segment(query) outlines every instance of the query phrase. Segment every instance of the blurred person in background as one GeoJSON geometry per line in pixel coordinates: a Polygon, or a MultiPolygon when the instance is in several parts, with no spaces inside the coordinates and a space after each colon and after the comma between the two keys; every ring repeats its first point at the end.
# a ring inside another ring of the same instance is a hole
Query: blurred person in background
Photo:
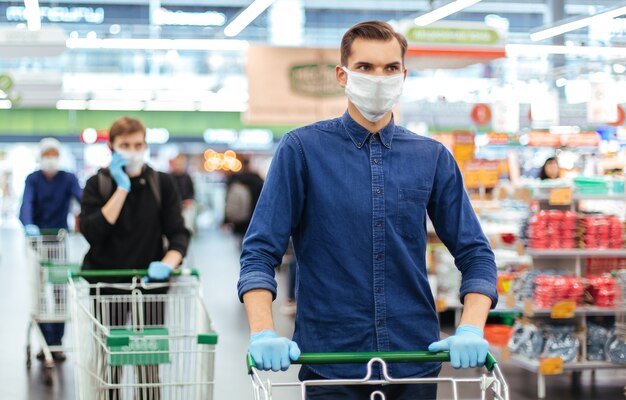
{"type": "MultiPolygon", "coordinates": [[[[72,173],[60,170],[60,158],[61,144],[56,138],[44,138],[39,142],[40,158],[40,170],[34,172],[26,178],[22,204],[20,210],[19,218],[24,227],[27,236],[39,236],[42,230],[53,230],[68,229],[68,216],[72,199],[81,200],[82,192],[77,177],[72,173]]],[[[64,333],[64,323],[41,323],[39,325],[46,341],[49,346],[61,346],[64,333]]],[[[66,357],[62,351],[51,352],[53,357],[56,361],[63,361],[66,357]]],[[[37,355],[37,359],[44,361],[44,355],[41,350],[37,355]]]]}
{"type": "Polygon", "coordinates": [[[193,181],[188,172],[188,162],[187,157],[183,154],[179,154],[170,161],[170,173],[173,178],[182,200],[182,212],[186,227],[191,233],[195,232],[195,220],[197,212],[197,208],[195,200],[195,193],[193,181]]]}
{"type": "Polygon", "coordinates": [[[540,180],[557,179],[560,177],[560,168],[556,157],[549,157],[545,162],[541,170],[540,175],[540,180]]]}
{"type": "MultiPolygon", "coordinates": [[[[129,117],[122,117],[115,121],[110,129],[109,146],[113,154],[109,167],[101,170],[87,181],[81,205],[81,217],[80,230],[91,247],[84,259],[82,268],[86,270],[127,269],[148,269],[149,281],[167,281],[173,270],[179,267],[186,253],[190,235],[184,224],[181,209],[181,201],[173,178],[168,174],[156,171],[144,163],[147,147],[145,126],[139,120],[129,117]]],[[[111,306],[100,313],[101,322],[109,327],[125,327],[130,319],[130,304],[117,307],[111,306]]],[[[159,326],[164,324],[164,306],[159,303],[147,303],[143,322],[145,326],[159,326]]],[[[159,379],[159,365],[147,365],[136,368],[137,379],[141,383],[157,383],[159,379]]],[[[131,283],[131,278],[113,277],[109,278],[92,278],[92,282],[131,283]]],[[[112,367],[108,373],[112,378],[112,383],[120,383],[122,378],[122,367],[112,367]]],[[[157,389],[141,389],[142,398],[159,399],[161,392],[157,389]]],[[[130,294],[130,291],[102,288],[101,294],[130,294]]],[[[162,294],[167,292],[167,288],[143,290],[148,294],[162,294]]],[[[109,398],[120,398],[116,390],[112,389],[109,398]]]]}
{"type": "Polygon", "coordinates": [[[250,158],[246,156],[241,156],[242,169],[238,172],[233,174],[228,177],[226,185],[226,195],[224,219],[224,224],[229,227],[237,238],[237,241],[240,246],[243,240],[262,190],[264,182],[258,173],[251,170],[250,165],[250,158]]]}
{"type": "MultiPolygon", "coordinates": [[[[392,108],[401,96],[407,72],[404,63],[408,41],[382,20],[356,24],[346,32],[341,42],[341,64],[336,67],[336,78],[348,97],[347,111],[340,117],[296,129],[284,135],[276,151],[262,193],[243,243],[238,294],[246,309],[250,328],[248,350],[260,370],[285,370],[300,354],[325,352],[448,351],[452,368],[482,367],[489,349],[483,331],[489,312],[497,303],[497,273],[494,255],[477,219],[464,187],[462,175],[451,153],[439,142],[413,133],[395,124],[392,108]],[[462,276],[459,298],[464,307],[455,335],[441,340],[438,316],[426,269],[427,215],[431,219],[437,234],[453,256],[462,276]],[[280,263],[291,236],[298,266],[296,323],[293,340],[279,336],[275,329],[271,305],[277,294],[275,269],[280,263]]],[[[378,389],[389,399],[437,399],[437,384],[405,385],[309,386],[306,390],[307,399],[365,399],[378,389]]],[[[366,373],[365,364],[302,365],[299,377],[302,381],[332,379],[363,379],[366,373]]],[[[389,373],[395,378],[438,376],[442,366],[437,362],[389,364],[389,373]]],[[[375,364],[372,376],[379,377],[383,371],[375,364]]]]}

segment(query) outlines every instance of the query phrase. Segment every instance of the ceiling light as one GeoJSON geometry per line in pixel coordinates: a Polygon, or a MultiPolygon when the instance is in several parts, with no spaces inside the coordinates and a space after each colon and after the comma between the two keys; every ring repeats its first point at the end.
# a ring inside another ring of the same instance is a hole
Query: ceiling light
{"type": "Polygon", "coordinates": [[[247,49],[249,45],[247,41],[240,40],[220,39],[97,39],[71,38],[66,41],[66,47],[73,49],[114,49],[137,50],[176,50],[199,51],[243,51],[247,49]]]}
{"type": "Polygon", "coordinates": [[[235,17],[236,18],[226,26],[224,30],[224,35],[228,37],[232,37],[236,36],[269,7],[276,1],[274,0],[254,0],[248,7],[235,17]]]}
{"type": "Polygon", "coordinates": [[[625,66],[621,64],[614,64],[613,67],[613,71],[617,74],[621,74],[625,72],[626,72],[626,66],[625,66]]]}
{"type": "Polygon", "coordinates": [[[12,102],[9,100],[0,100],[0,109],[11,109],[12,107],[12,102]]]}
{"type": "Polygon", "coordinates": [[[99,110],[130,111],[138,111],[143,109],[144,105],[144,101],[126,101],[94,100],[90,100],[88,103],[88,110],[99,110]]]}
{"type": "Polygon", "coordinates": [[[619,6],[604,9],[593,15],[581,18],[577,17],[560,21],[553,26],[541,29],[531,33],[530,37],[532,41],[539,41],[563,34],[568,32],[586,27],[592,24],[612,19],[616,17],[626,14],[626,5],[623,4],[619,6]]]}
{"type": "Polygon", "coordinates": [[[566,55],[592,57],[609,57],[622,58],[626,57],[626,47],[611,47],[589,46],[571,46],[549,45],[517,44],[506,44],[505,49],[507,56],[534,56],[555,54],[566,55]]]}
{"type": "Polygon", "coordinates": [[[568,80],[565,78],[560,78],[556,80],[556,86],[559,87],[563,87],[567,85],[568,80]]]}
{"type": "Polygon", "coordinates": [[[59,110],[85,110],[87,107],[87,102],[83,100],[58,100],[56,104],[56,108],[59,110]]]}
{"type": "Polygon", "coordinates": [[[26,17],[28,30],[33,31],[39,31],[41,28],[41,17],[39,4],[39,0],[24,0],[25,8],[25,15],[26,17]]]}
{"type": "Polygon", "coordinates": [[[447,17],[462,10],[475,4],[482,0],[456,0],[436,9],[421,15],[414,19],[414,23],[419,26],[425,26],[447,17]]]}

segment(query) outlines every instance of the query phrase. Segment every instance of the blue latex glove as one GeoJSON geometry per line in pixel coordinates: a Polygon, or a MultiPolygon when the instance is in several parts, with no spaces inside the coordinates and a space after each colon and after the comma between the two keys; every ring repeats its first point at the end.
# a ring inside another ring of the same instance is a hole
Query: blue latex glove
{"type": "Polygon", "coordinates": [[[38,226],[33,224],[29,224],[24,227],[25,233],[28,236],[40,236],[40,230],[38,226]]]}
{"type": "Polygon", "coordinates": [[[169,265],[160,261],[154,261],[149,265],[148,272],[148,279],[158,281],[163,281],[168,279],[171,273],[173,268],[169,265]]]}
{"type": "Polygon", "coordinates": [[[452,368],[471,368],[484,366],[488,351],[488,343],[483,337],[483,331],[477,327],[465,324],[458,327],[454,335],[440,341],[431,344],[427,349],[431,352],[449,351],[451,364],[452,368]]]}
{"type": "Polygon", "coordinates": [[[286,371],[293,360],[297,360],[301,353],[297,343],[284,337],[280,337],[272,330],[266,330],[250,335],[248,350],[255,362],[258,369],[267,371],[271,369],[273,371],[286,371]]]}
{"type": "Polygon", "coordinates": [[[129,176],[125,172],[123,168],[127,165],[128,161],[120,154],[116,152],[117,153],[113,153],[111,162],[109,168],[110,173],[112,178],[116,183],[118,187],[126,191],[126,192],[130,192],[131,186],[131,182],[129,176]]]}

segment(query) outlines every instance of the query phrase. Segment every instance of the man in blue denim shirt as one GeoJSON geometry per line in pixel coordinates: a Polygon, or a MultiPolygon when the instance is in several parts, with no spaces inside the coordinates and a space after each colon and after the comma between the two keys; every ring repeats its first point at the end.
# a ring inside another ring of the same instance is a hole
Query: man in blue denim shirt
{"type": "MultiPolygon", "coordinates": [[[[415,134],[395,124],[391,109],[400,96],[406,72],[403,61],[407,46],[406,40],[384,22],[372,21],[355,25],[342,37],[341,64],[336,70],[337,79],[348,95],[348,110],[342,117],[317,123],[287,133],[279,145],[243,245],[238,293],[247,310],[251,332],[249,350],[260,369],[284,370],[301,352],[335,352],[449,350],[453,368],[483,365],[488,347],[483,337],[483,329],[489,310],[497,304],[496,271],[493,254],[469,202],[458,167],[449,151],[438,142],[415,134]],[[461,322],[454,335],[439,342],[439,327],[435,305],[428,282],[425,259],[427,214],[431,219],[438,235],[454,256],[462,277],[460,299],[465,304],[461,322]],[[298,269],[296,330],[292,341],[275,335],[270,305],[276,296],[275,267],[279,265],[291,235],[293,240],[298,269]]],[[[302,368],[300,379],[363,378],[365,365],[309,365],[302,368]]],[[[309,399],[368,399],[373,387],[308,388],[307,395],[309,399]]],[[[390,364],[388,373],[395,378],[438,375],[439,363],[418,364],[390,364]]],[[[436,385],[394,387],[382,387],[389,399],[436,398],[436,385]]],[[[382,377],[376,368],[374,378],[382,377]]]]}

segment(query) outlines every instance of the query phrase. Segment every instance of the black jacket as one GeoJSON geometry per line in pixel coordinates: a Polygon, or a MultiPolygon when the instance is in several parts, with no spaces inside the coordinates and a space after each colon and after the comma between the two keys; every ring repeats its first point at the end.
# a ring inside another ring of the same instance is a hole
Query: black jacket
{"type": "MultiPolygon", "coordinates": [[[[86,183],[81,203],[80,230],[91,246],[83,261],[83,269],[146,269],[152,261],[160,261],[167,250],[176,250],[185,256],[190,236],[185,226],[181,212],[181,199],[172,177],[165,173],[157,172],[159,181],[162,202],[160,209],[146,177],[152,170],[147,166],[139,177],[131,178],[131,189],[117,221],[114,225],[109,224],[104,217],[101,210],[110,197],[102,195],[97,175],[90,178],[86,183]],[[164,246],[163,236],[167,237],[168,247],[164,246]]],[[[116,188],[116,184],[112,182],[112,193],[116,188]]]]}

